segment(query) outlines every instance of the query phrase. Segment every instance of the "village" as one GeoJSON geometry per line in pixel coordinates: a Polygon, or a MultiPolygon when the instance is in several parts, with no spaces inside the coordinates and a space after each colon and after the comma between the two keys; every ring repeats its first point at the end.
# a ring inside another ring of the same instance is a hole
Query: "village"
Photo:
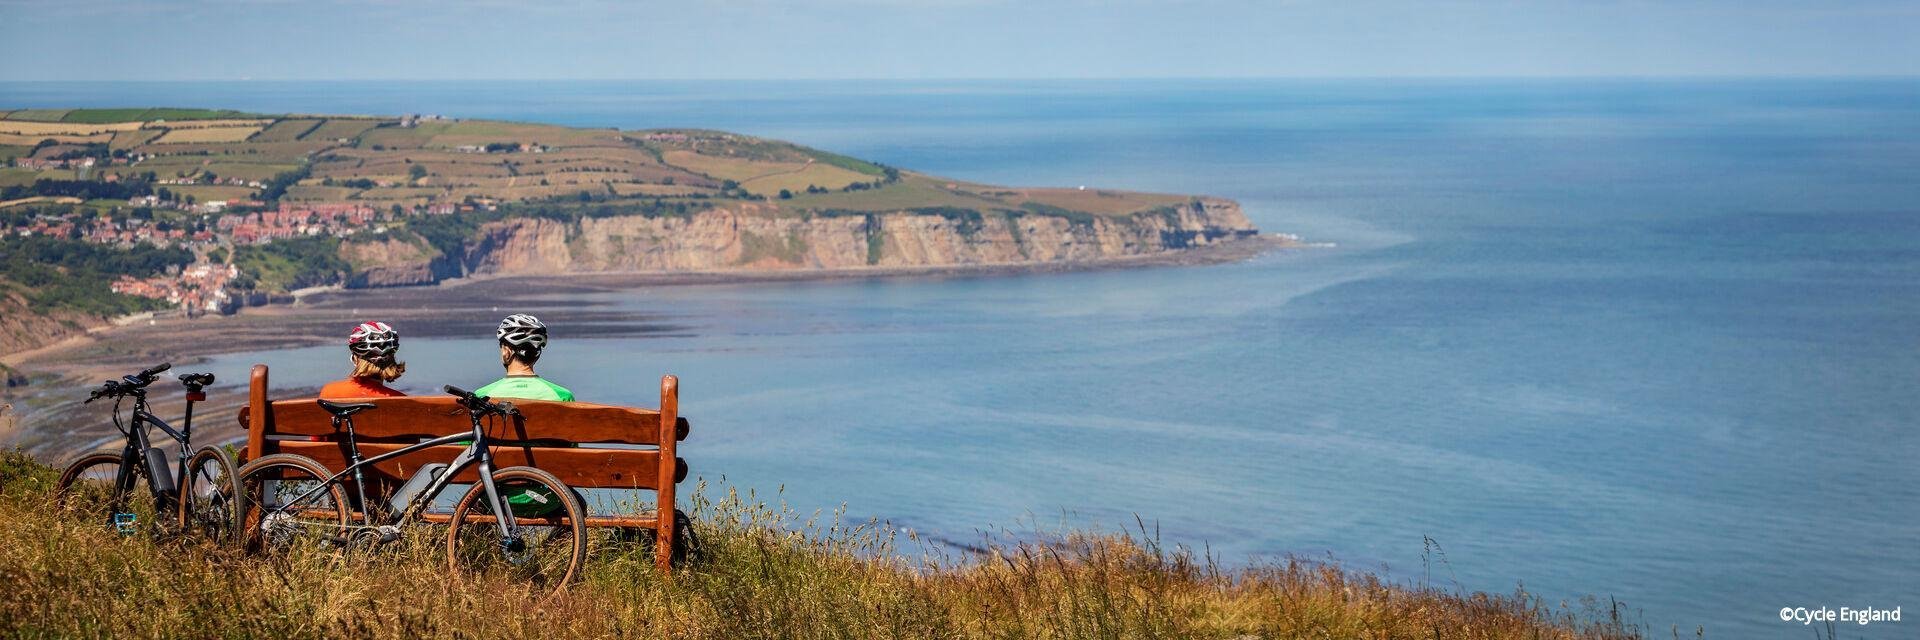
{"type": "MultiPolygon", "coordinates": [[[[257,201],[215,202],[199,204],[197,221],[154,219],[153,214],[84,217],[80,215],[38,215],[11,230],[13,235],[58,237],[123,247],[141,243],[193,250],[199,259],[196,263],[143,279],[123,275],[111,285],[115,293],[166,301],[188,316],[235,312],[246,298],[229,286],[243,274],[229,259],[231,247],[263,244],[300,237],[324,236],[343,237],[383,230],[384,223],[395,218],[394,210],[383,212],[366,203],[282,203],[273,209],[258,210],[266,205],[257,201]],[[245,211],[214,215],[233,208],[245,211]],[[225,246],[229,251],[213,251],[225,246]]],[[[448,215],[462,210],[461,205],[438,203],[401,211],[402,215],[448,215]]],[[[159,200],[156,196],[145,196],[128,201],[141,209],[170,208],[177,203],[159,200]]]]}

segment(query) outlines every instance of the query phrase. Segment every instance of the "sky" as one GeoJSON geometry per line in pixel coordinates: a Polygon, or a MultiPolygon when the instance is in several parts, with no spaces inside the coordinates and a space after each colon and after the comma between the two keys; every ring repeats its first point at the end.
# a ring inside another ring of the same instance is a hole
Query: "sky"
{"type": "Polygon", "coordinates": [[[1302,77],[1757,76],[1920,76],[1920,1],[1644,0],[824,0],[190,0],[0,0],[0,80],[635,79],[1302,77]]]}

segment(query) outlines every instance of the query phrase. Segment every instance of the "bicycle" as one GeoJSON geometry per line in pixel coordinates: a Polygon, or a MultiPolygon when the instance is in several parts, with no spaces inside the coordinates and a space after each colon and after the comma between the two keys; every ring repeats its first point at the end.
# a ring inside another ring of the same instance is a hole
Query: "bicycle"
{"type": "Polygon", "coordinates": [[[56,484],[56,505],[61,508],[104,502],[109,508],[110,524],[125,534],[139,530],[143,515],[132,501],[134,490],[143,480],[154,502],[147,519],[155,524],[154,533],[200,534],[220,542],[229,539],[237,531],[243,498],[238,491],[236,470],[230,456],[220,447],[206,446],[193,453],[191,444],[193,404],[207,400],[204,388],[215,381],[211,373],[185,374],[178,378],[186,390],[186,410],[179,431],[152,413],[147,400],[147,387],[172,366],[164,363],[116,380],[109,380],[91,393],[86,403],[109,397],[114,398],[113,422],[126,439],[119,454],[102,452],[86,455],[66,468],[56,484]],[[149,427],[156,427],[179,444],[177,477],[185,483],[184,490],[175,483],[176,474],[169,469],[164,451],[152,445],[149,427]],[[130,421],[121,421],[121,402],[127,398],[134,398],[130,421]]]}
{"type": "Polygon", "coordinates": [[[459,399],[470,420],[470,431],[441,436],[366,459],[359,453],[352,415],[378,407],[372,403],[340,403],[321,399],[316,402],[332,416],[336,431],[345,430],[349,466],[335,473],[308,456],[283,453],[263,456],[241,467],[240,484],[252,507],[244,525],[247,546],[257,549],[285,549],[309,540],[334,547],[346,547],[365,540],[374,547],[400,540],[404,526],[431,520],[426,511],[457,476],[476,466],[478,480],[466,491],[447,520],[448,567],[451,572],[503,569],[519,578],[549,588],[549,596],[564,589],[582,566],[586,552],[585,510],[576,493],[551,474],[538,468],[519,466],[495,470],[487,425],[519,415],[510,403],[495,403],[450,385],[443,390],[459,399]],[[426,465],[415,474],[428,474],[425,487],[409,496],[395,495],[405,506],[376,516],[375,505],[365,500],[365,467],[444,444],[469,444],[449,465],[426,465]],[[352,523],[345,481],[350,475],[361,506],[359,524],[352,523]]]}

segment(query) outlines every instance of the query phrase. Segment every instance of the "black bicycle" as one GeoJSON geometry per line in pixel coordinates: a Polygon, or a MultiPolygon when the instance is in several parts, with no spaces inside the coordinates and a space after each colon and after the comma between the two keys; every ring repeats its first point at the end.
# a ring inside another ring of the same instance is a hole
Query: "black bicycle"
{"type": "Polygon", "coordinates": [[[373,403],[316,402],[333,416],[334,427],[347,435],[349,466],[335,473],[311,457],[285,453],[262,456],[241,467],[240,484],[252,507],[244,519],[245,540],[252,549],[276,550],[304,543],[343,547],[361,543],[380,545],[401,539],[404,525],[443,519],[427,511],[447,487],[477,465],[477,479],[446,517],[449,571],[503,571],[557,593],[573,579],[586,557],[585,510],[576,493],[547,471],[521,466],[495,470],[487,425],[519,415],[510,403],[495,403],[450,385],[444,390],[458,398],[470,418],[470,431],[434,438],[369,458],[361,458],[351,416],[378,407],[373,403]],[[365,467],[444,444],[469,444],[450,464],[423,465],[389,501],[381,514],[365,497],[365,467]],[[351,477],[357,502],[350,502],[346,484],[351,477]],[[360,524],[352,524],[353,504],[359,504],[360,524]]]}
{"type": "Polygon", "coordinates": [[[103,509],[106,521],[124,533],[147,529],[156,534],[195,534],[227,542],[237,533],[244,497],[238,492],[237,475],[231,457],[219,447],[207,446],[193,452],[191,444],[193,405],[206,399],[204,389],[215,381],[211,373],[185,374],[178,378],[186,390],[186,410],[179,430],[151,413],[147,398],[148,387],[171,365],[161,364],[117,380],[109,380],[91,393],[87,403],[104,398],[114,398],[113,422],[126,439],[120,453],[91,453],[66,468],[56,486],[57,505],[61,508],[103,509]],[[157,428],[179,444],[177,469],[169,469],[165,452],[152,444],[150,427],[157,428]],[[152,498],[150,505],[132,498],[141,483],[152,498]],[[130,397],[133,403],[129,421],[121,419],[121,403],[130,397]]]}

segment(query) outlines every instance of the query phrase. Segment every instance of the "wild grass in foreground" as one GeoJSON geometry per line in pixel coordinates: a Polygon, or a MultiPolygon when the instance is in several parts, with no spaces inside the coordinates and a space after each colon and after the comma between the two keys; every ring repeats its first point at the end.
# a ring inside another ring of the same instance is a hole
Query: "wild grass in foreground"
{"type": "Polygon", "coordinates": [[[422,530],[393,546],[370,552],[307,550],[269,559],[197,542],[124,535],[50,505],[53,471],[16,453],[0,453],[0,634],[9,637],[271,637],[283,639],[332,637],[595,638],[628,637],[719,638],[1640,638],[1640,632],[1608,614],[1550,606],[1521,592],[1511,596],[1457,593],[1392,584],[1330,564],[1295,560],[1229,571],[1138,536],[1071,534],[1036,542],[999,544],[960,560],[903,554],[891,529],[872,523],[850,526],[807,522],[729,492],[723,500],[698,502],[693,518],[703,544],[697,562],[667,578],[657,575],[645,548],[600,543],[581,584],[547,603],[522,586],[492,575],[463,576],[448,588],[440,536],[422,530]]]}

